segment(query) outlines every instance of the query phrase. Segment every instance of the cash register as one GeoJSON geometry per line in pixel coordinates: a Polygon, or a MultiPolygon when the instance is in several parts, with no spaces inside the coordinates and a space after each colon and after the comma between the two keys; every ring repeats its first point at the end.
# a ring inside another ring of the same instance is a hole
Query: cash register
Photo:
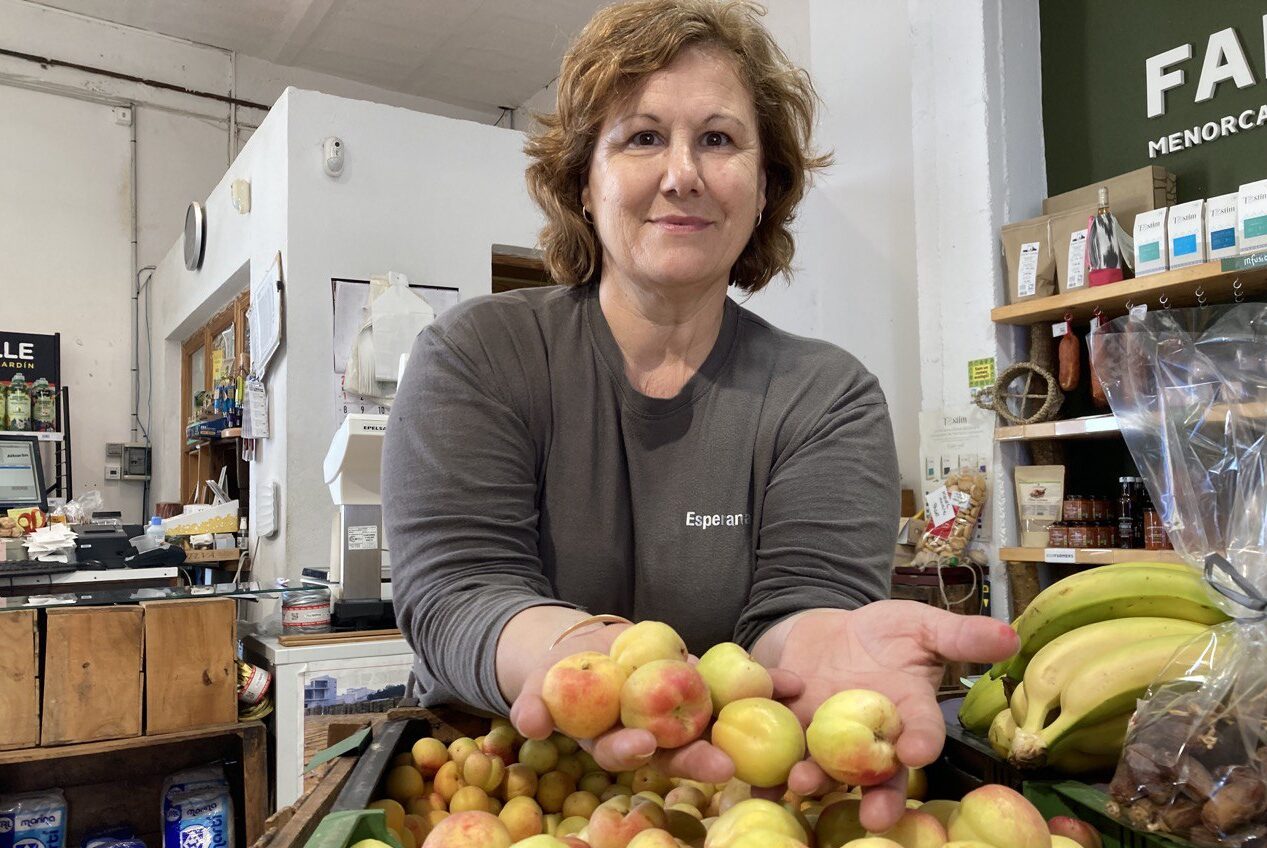
{"type": "MultiPolygon", "coordinates": [[[[0,516],[13,509],[37,509],[47,513],[48,506],[42,465],[37,437],[18,434],[5,434],[0,440],[0,516]]],[[[10,559],[7,553],[9,546],[0,547],[0,578],[7,577],[63,573],[75,570],[76,565],[72,563],[31,561],[25,557],[10,559]]]]}

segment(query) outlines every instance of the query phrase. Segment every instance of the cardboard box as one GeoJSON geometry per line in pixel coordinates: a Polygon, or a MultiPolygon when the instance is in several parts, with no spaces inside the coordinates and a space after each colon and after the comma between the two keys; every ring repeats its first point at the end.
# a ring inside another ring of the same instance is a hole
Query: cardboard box
{"type": "Polygon", "coordinates": [[[1052,249],[1050,216],[1043,216],[1006,225],[1001,230],[1008,285],[1006,303],[1013,304],[1056,294],[1056,265],[1052,249]]]}
{"type": "Polygon", "coordinates": [[[1050,215],[1070,211],[1076,208],[1096,205],[1098,201],[1098,188],[1107,187],[1110,208],[1118,219],[1124,230],[1129,233],[1134,232],[1134,218],[1139,212],[1168,207],[1177,202],[1176,177],[1161,166],[1148,166],[1045,199],[1043,203],[1043,212],[1050,215]]]}
{"type": "Polygon", "coordinates": [[[36,610],[14,610],[0,612],[0,718],[0,751],[32,747],[39,743],[39,636],[36,610]]]}
{"type": "Polygon", "coordinates": [[[235,722],[237,718],[235,643],[236,639],[236,603],[227,597],[205,599],[143,602],[146,666],[145,711],[145,734],[151,735],[235,722]]]}
{"type": "Polygon", "coordinates": [[[1058,292],[1062,293],[1087,287],[1088,283],[1085,271],[1085,234],[1088,228],[1088,219],[1094,215],[1098,208],[1096,202],[1088,205],[1051,215],[1052,250],[1056,260],[1058,292]],[[1079,246],[1074,250],[1075,258],[1080,264],[1075,275],[1071,270],[1070,262],[1071,250],[1071,239],[1075,233],[1080,233],[1084,236],[1079,246]],[[1070,286],[1071,281],[1077,284],[1070,286]]]}
{"type": "Polygon", "coordinates": [[[141,732],[143,679],[143,611],[135,606],[50,609],[45,612],[45,654],[40,745],[54,745],[139,736],[141,732]]]}

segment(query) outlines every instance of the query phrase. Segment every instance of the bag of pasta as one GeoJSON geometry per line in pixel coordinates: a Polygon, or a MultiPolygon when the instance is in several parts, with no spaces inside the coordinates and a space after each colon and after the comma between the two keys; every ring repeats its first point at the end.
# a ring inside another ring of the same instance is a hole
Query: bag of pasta
{"type": "Polygon", "coordinates": [[[988,486],[984,475],[967,466],[945,478],[942,486],[925,496],[926,523],[924,532],[917,544],[912,566],[923,568],[932,565],[957,565],[964,556],[967,548],[973,537],[987,497],[988,486]]]}
{"type": "Polygon", "coordinates": [[[1161,668],[1135,711],[1111,787],[1110,811],[1135,827],[1174,834],[1200,845],[1267,846],[1267,588],[1267,304],[1162,311],[1121,318],[1093,332],[1090,346],[1094,369],[1102,381],[1118,423],[1176,551],[1203,576],[1211,602],[1232,620],[1214,627],[1181,648],[1161,668]]]}

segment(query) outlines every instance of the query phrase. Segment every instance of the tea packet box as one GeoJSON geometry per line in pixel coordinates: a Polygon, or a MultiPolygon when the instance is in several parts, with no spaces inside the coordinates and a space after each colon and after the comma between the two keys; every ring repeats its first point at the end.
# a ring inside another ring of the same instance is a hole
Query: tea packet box
{"type": "Polygon", "coordinates": [[[1163,208],[1141,212],[1136,216],[1134,224],[1135,276],[1138,277],[1166,271],[1169,267],[1169,245],[1167,234],[1168,209],[1163,208]]]}
{"type": "Polygon", "coordinates": [[[1206,199],[1206,226],[1207,258],[1212,261],[1237,256],[1239,251],[1237,211],[1238,207],[1238,192],[1231,193],[1206,199]]]}
{"type": "Polygon", "coordinates": [[[1171,207],[1167,218],[1167,236],[1169,247],[1169,266],[1171,270],[1206,263],[1205,212],[1205,199],[1200,199],[1171,207]]]}
{"type": "Polygon", "coordinates": [[[1238,195],[1238,228],[1240,240],[1240,254],[1243,255],[1267,249],[1267,179],[1241,185],[1238,195]]]}

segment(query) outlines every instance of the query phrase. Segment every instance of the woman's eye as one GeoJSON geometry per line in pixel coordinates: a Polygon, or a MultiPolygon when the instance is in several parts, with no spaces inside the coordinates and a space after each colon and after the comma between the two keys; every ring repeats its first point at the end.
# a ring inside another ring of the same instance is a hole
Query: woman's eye
{"type": "Polygon", "coordinates": [[[704,134],[703,141],[706,146],[722,146],[728,144],[730,140],[729,136],[725,133],[718,131],[711,131],[704,134]]]}
{"type": "Polygon", "coordinates": [[[631,143],[637,146],[649,146],[655,144],[658,138],[657,133],[650,131],[643,131],[635,133],[631,139],[631,143]]]}

